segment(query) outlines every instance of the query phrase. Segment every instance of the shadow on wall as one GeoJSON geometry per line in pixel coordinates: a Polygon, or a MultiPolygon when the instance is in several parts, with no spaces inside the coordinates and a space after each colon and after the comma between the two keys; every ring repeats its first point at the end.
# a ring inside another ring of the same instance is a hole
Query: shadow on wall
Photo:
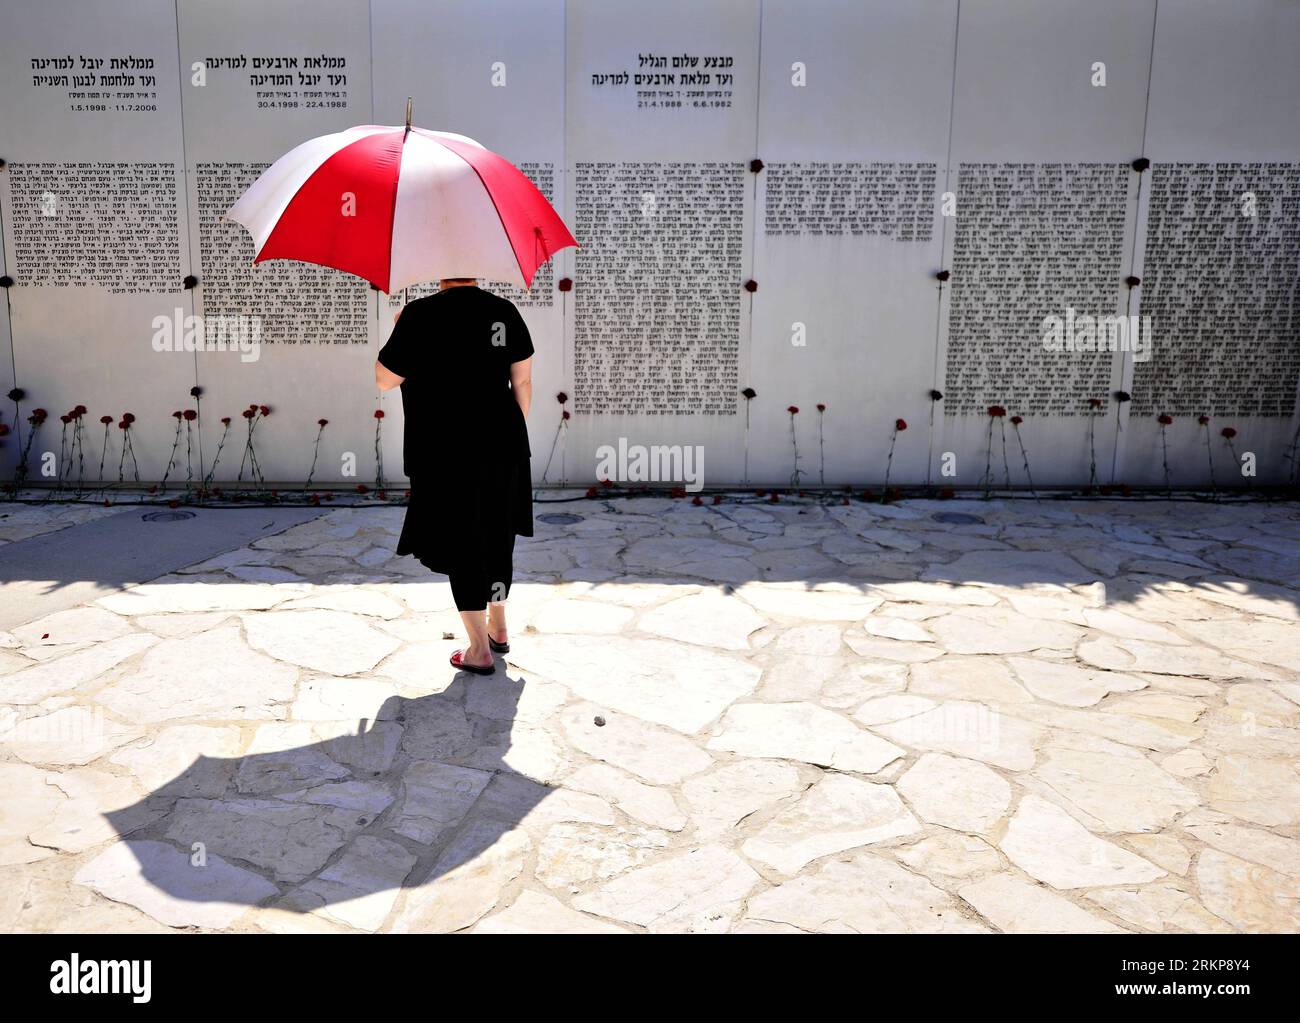
{"type": "MultiPolygon", "coordinates": [[[[373,721],[361,721],[355,734],[232,758],[199,757],[181,774],[138,803],[105,815],[123,840],[81,869],[76,878],[110,897],[140,877],[156,891],[145,893],[154,916],[165,923],[228,927],[248,906],[263,905],[300,914],[314,910],[352,927],[373,931],[385,921],[402,888],[423,888],[422,896],[409,898],[392,926],[396,931],[456,930],[477,918],[457,888],[456,869],[472,862],[477,873],[522,854],[522,836],[511,834],[554,790],[513,770],[507,762],[523,679],[506,677],[499,662],[496,676],[458,676],[445,692],[416,698],[385,699],[373,721]],[[169,899],[188,905],[169,912],[169,899]]],[[[294,723],[286,729],[309,729],[311,725],[294,723]]]]}

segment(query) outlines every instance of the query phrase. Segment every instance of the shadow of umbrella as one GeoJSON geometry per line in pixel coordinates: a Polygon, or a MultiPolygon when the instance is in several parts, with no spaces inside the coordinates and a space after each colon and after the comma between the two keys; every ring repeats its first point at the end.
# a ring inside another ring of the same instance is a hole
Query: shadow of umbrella
{"type": "MultiPolygon", "coordinates": [[[[507,763],[523,679],[509,677],[499,669],[491,678],[459,674],[445,692],[416,698],[390,697],[371,721],[362,720],[355,731],[288,748],[253,752],[237,758],[199,756],[184,772],[139,802],[105,815],[124,840],[81,869],[76,879],[111,897],[133,902],[159,921],[176,926],[228,927],[252,905],[300,913],[314,912],[357,929],[376,930],[388,918],[402,888],[426,888],[419,898],[408,899],[392,922],[393,930],[453,930],[473,922],[487,908],[474,906],[491,893],[492,871],[522,857],[528,841],[516,828],[554,789],[519,773],[507,763]]],[[[298,929],[282,917],[275,926],[298,929]]]]}

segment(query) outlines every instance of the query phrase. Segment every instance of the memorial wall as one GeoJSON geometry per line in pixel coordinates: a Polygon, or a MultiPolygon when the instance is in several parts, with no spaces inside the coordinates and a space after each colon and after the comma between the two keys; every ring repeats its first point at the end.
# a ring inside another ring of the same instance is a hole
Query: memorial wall
{"type": "Polygon", "coordinates": [[[0,465],[9,480],[27,451],[28,479],[145,480],[371,486],[401,481],[401,396],[375,392],[371,365],[403,302],[436,289],[435,281],[389,297],[343,273],[290,261],[253,264],[252,238],[222,215],[264,168],[303,140],[358,124],[400,124],[409,95],[418,125],[468,135],[514,162],[553,203],[580,242],[539,271],[530,290],[483,281],[519,304],[536,346],[531,432],[535,481],[588,485],[611,473],[607,449],[665,446],[694,452],[705,485],[932,484],[938,487],[1026,485],[1058,485],[1235,486],[1293,479],[1300,415],[1300,6],[1282,0],[926,0],[474,0],[10,0],[0,11],[0,267],[7,301],[0,313],[0,382],[5,436],[0,465]],[[60,415],[84,405],[80,456],[60,415]],[[256,429],[256,469],[244,457],[247,430],[256,429]],[[32,440],[28,418],[36,407],[50,412],[32,440]]]}

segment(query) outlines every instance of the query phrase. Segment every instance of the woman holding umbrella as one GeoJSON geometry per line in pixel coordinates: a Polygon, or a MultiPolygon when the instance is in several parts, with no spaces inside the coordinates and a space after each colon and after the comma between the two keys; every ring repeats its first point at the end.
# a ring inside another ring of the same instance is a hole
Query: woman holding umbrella
{"type": "Polygon", "coordinates": [[[578,244],[544,196],[516,166],[464,135],[413,127],[409,99],[405,126],[364,125],[306,141],[271,165],[226,214],[252,234],[256,263],[272,259],[299,260],[335,268],[368,280],[379,293],[394,294],[415,283],[440,280],[440,292],[406,305],[376,363],[375,378],[382,391],[401,386],[405,418],[404,459],[412,497],[397,550],[448,576],[469,636],[469,646],[451,655],[454,667],[484,675],[494,671],[492,654],[509,651],[503,602],[509,589],[514,536],[532,536],[530,457],[525,420],[529,405],[532,340],[515,305],[476,286],[480,277],[530,289],[537,268],[559,250],[578,244]]]}
{"type": "Polygon", "coordinates": [[[530,461],[526,420],[531,400],[532,339],[521,315],[510,301],[477,288],[475,278],[450,278],[441,280],[439,292],[405,306],[375,364],[376,382],[381,391],[401,386],[405,425],[403,454],[411,495],[396,554],[414,556],[431,571],[446,574],[469,638],[469,647],[451,654],[453,667],[478,674],[493,674],[495,653],[509,652],[504,603],[512,581],[512,556],[516,536],[533,536],[530,461]]]}

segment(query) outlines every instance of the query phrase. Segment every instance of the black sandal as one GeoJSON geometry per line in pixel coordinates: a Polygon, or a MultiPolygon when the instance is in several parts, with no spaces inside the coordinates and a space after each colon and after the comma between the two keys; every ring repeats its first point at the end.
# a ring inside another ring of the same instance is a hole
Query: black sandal
{"type": "Polygon", "coordinates": [[[478,666],[464,662],[462,658],[464,651],[458,649],[453,652],[449,660],[450,664],[458,670],[465,671],[481,675],[491,675],[495,673],[495,664],[487,666],[478,666]]]}
{"type": "Polygon", "coordinates": [[[489,636],[489,644],[490,648],[494,653],[503,654],[509,653],[510,647],[508,642],[502,643],[496,641],[489,636]]]}

